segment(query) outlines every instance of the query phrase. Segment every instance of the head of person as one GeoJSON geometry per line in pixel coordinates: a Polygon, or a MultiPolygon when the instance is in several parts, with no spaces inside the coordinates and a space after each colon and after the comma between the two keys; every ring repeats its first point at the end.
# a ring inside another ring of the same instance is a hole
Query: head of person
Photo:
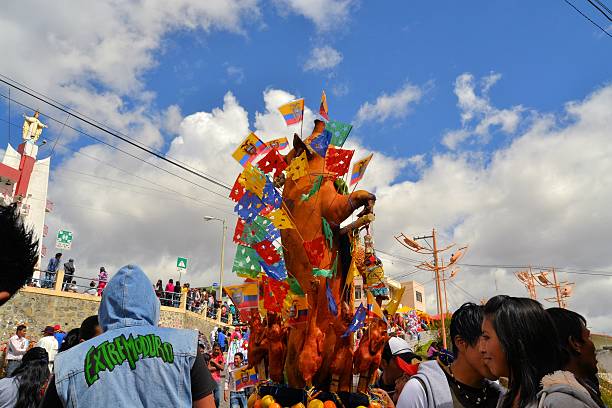
{"type": "Polygon", "coordinates": [[[168,281],[171,285],[173,283],[173,279],[169,279],[170,280],[168,281]]]}
{"type": "Polygon", "coordinates": [[[95,337],[103,333],[102,329],[99,324],[98,315],[93,315],[84,319],[79,329],[79,341],[83,342],[95,337]]]}
{"type": "Polygon", "coordinates": [[[158,286],[162,285],[162,280],[160,279],[159,278],[156,284],[158,286]]]}
{"type": "Polygon", "coordinates": [[[96,284],[95,281],[91,281],[89,285],[91,289],[92,288],[95,288],[96,284]]]}
{"type": "Polygon", "coordinates": [[[54,325],[53,328],[54,332],[57,333],[62,332],[61,325],[57,324],[58,325],[54,325]]]}
{"type": "Polygon", "coordinates": [[[73,347],[78,344],[79,344],[79,330],[80,329],[76,328],[69,331],[64,338],[61,345],[60,346],[58,352],[62,352],[67,350],[73,347]]]}
{"type": "Polygon", "coordinates": [[[241,366],[244,359],[244,355],[240,352],[237,352],[234,356],[234,365],[235,367],[239,367],[241,366]]]}
{"type": "Polygon", "coordinates": [[[24,338],[27,332],[27,327],[24,325],[18,325],[16,329],[16,336],[17,334],[18,338],[24,338]]]}
{"type": "Polygon", "coordinates": [[[62,256],[62,253],[56,253],[55,258],[59,260],[62,256]]]}
{"type": "Polygon", "coordinates": [[[588,378],[596,375],[598,370],[597,366],[596,349],[594,344],[590,337],[590,332],[586,326],[586,319],[579,314],[570,310],[555,307],[546,310],[549,315],[552,319],[558,334],[559,345],[562,353],[562,364],[565,369],[572,372],[579,378],[588,378]]]}
{"type": "Polygon", "coordinates": [[[52,326],[46,326],[43,330],[42,332],[43,336],[53,336],[53,335],[55,332],[54,327],[52,326]]]}
{"type": "Polygon", "coordinates": [[[180,281],[176,281],[176,282],[175,286],[180,288],[181,284],[180,281]]]}
{"type": "Polygon", "coordinates": [[[137,265],[128,265],[121,268],[107,283],[102,295],[98,315],[100,326],[104,332],[131,326],[158,326],[160,311],[160,303],[153,289],[151,282],[142,270],[137,265]]]}
{"type": "Polygon", "coordinates": [[[19,379],[18,395],[17,400],[14,406],[19,407],[23,407],[38,406],[41,399],[41,395],[40,391],[43,385],[48,379],[50,374],[48,366],[48,353],[44,348],[38,347],[34,347],[26,352],[23,356],[20,366],[13,372],[12,376],[19,379]]]}
{"type": "Polygon", "coordinates": [[[0,306],[10,299],[18,290],[26,284],[27,280],[31,278],[35,267],[38,261],[38,249],[39,241],[34,238],[32,230],[27,230],[20,216],[18,208],[16,204],[12,204],[8,206],[0,206],[0,237],[2,237],[2,245],[0,245],[0,306]]]}
{"type": "Polygon", "coordinates": [[[394,385],[396,381],[405,374],[410,375],[416,374],[420,357],[413,352],[406,341],[398,337],[391,337],[386,343],[383,349],[380,366],[382,370],[382,383],[389,385],[394,385]]]}
{"type": "Polygon", "coordinates": [[[516,398],[521,407],[534,402],[540,389],[540,382],[543,377],[561,368],[561,355],[553,322],[540,303],[531,299],[500,295],[492,298],[487,302],[484,308],[485,316],[482,328],[482,339],[480,343],[481,352],[487,366],[496,377],[507,377],[509,381],[509,388],[504,401],[503,408],[511,407],[516,398]]]}
{"type": "Polygon", "coordinates": [[[73,259],[69,259],[68,263],[74,263],[74,260],[73,259]]]}
{"type": "Polygon", "coordinates": [[[219,344],[217,343],[216,342],[213,346],[213,356],[218,356],[221,352],[221,348],[219,344]]]}
{"type": "Polygon", "coordinates": [[[464,362],[476,372],[485,378],[492,379],[496,378],[484,363],[483,357],[480,352],[479,343],[482,331],[482,325],[484,317],[484,311],[483,306],[468,302],[464,304],[453,313],[450,324],[450,334],[453,354],[456,360],[460,360],[464,362]]]}

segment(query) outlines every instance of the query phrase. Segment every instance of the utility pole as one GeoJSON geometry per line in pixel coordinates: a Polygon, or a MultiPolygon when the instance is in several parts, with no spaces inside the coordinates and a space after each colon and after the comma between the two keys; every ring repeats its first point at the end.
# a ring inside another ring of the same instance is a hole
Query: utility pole
{"type": "MultiPolygon", "coordinates": [[[[433,271],[436,284],[436,302],[438,311],[441,321],[443,347],[447,349],[446,324],[445,319],[448,312],[448,303],[446,297],[446,280],[444,272],[458,261],[465,253],[466,245],[451,255],[449,263],[445,266],[438,255],[456,245],[452,244],[442,249],[438,249],[435,227],[433,228],[431,235],[421,236],[410,238],[403,234],[394,237],[398,242],[407,248],[419,254],[425,254],[433,256],[433,263],[425,261],[416,267],[423,270],[433,271]],[[446,312],[443,308],[442,299],[442,282],[444,282],[444,289],[446,308],[446,312]],[[416,241],[424,240],[429,248],[429,249],[422,246],[416,241]],[[443,279],[439,278],[442,272],[443,279]],[[427,240],[431,240],[431,246],[427,240]]],[[[455,276],[451,272],[451,278],[455,276]]]]}
{"type": "Polygon", "coordinates": [[[537,296],[535,284],[535,279],[530,266],[527,270],[521,271],[516,272],[515,275],[520,282],[524,284],[528,291],[530,299],[537,300],[537,296]]]}
{"type": "Polygon", "coordinates": [[[545,298],[548,302],[557,303],[559,308],[567,308],[567,299],[571,297],[575,283],[564,281],[559,282],[557,278],[556,269],[553,267],[542,270],[538,273],[533,275],[536,282],[541,286],[548,289],[555,289],[555,297],[545,298]],[[548,277],[548,273],[552,273],[553,280],[551,281],[548,277]]]}

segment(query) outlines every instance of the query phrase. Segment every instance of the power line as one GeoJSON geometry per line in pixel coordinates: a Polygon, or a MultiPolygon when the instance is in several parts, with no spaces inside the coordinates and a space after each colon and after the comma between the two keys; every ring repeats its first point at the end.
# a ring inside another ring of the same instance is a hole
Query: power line
{"type": "Polygon", "coordinates": [[[612,34],[609,33],[603,28],[595,22],[581,11],[573,4],[567,0],[564,0],[564,1],[590,22],[595,26],[597,27],[604,33],[608,36],[612,38],[612,34]]]}
{"type": "MultiPolygon", "coordinates": [[[[603,10],[591,0],[586,0],[610,21],[612,22],[612,18],[603,10]]],[[[607,9],[607,7],[603,6],[607,9]]]]}
{"type": "Polygon", "coordinates": [[[609,13],[612,14],[612,10],[611,10],[600,0],[594,0],[609,13]]]}
{"type": "MultiPolygon", "coordinates": [[[[75,118],[99,130],[123,141],[134,147],[160,159],[189,173],[205,180],[227,190],[231,190],[230,186],[198,171],[195,171],[188,167],[155,151],[148,147],[135,142],[126,137],[105,128],[92,121],[72,112],[56,103],[47,100],[35,94],[5,80],[0,77],[0,82],[2,82],[38,100],[63,112],[71,115],[75,118]]],[[[72,128],[77,131],[79,130],[72,128]]]]}
{"type": "MultiPolygon", "coordinates": [[[[149,161],[143,159],[137,156],[107,142],[89,134],[82,130],[66,124],[65,126],[100,143],[124,153],[124,154],[142,162],[189,183],[221,197],[225,199],[230,200],[229,198],[219,193],[204,186],[170,171],[149,161]]],[[[49,115],[39,111],[40,114],[61,125],[61,121],[49,115]]],[[[15,103],[23,107],[32,110],[36,109],[13,99],[10,99],[15,103]]],[[[0,96],[9,99],[6,95],[0,93],[0,96]]]]}

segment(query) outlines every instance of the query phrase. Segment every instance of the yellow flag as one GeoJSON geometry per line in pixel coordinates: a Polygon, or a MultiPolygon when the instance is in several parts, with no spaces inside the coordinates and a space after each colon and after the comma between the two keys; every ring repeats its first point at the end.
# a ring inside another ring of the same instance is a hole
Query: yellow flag
{"type": "Polygon", "coordinates": [[[306,175],[307,175],[308,163],[306,152],[304,151],[299,156],[294,158],[286,169],[286,173],[289,178],[289,176],[294,180],[296,180],[306,175]]]}
{"type": "Polygon", "coordinates": [[[266,217],[271,220],[274,225],[279,229],[295,229],[295,225],[284,210],[285,209],[279,208],[269,213],[266,217]]]}
{"type": "Polygon", "coordinates": [[[250,163],[246,163],[243,172],[241,173],[241,177],[244,184],[243,184],[246,189],[251,191],[256,194],[259,198],[263,198],[263,191],[265,186],[266,180],[265,176],[260,170],[255,167],[250,163]]]}
{"type": "Polygon", "coordinates": [[[405,290],[405,287],[402,286],[401,289],[395,291],[393,298],[390,301],[385,308],[390,316],[394,315],[396,313],[405,290]]]}
{"type": "Polygon", "coordinates": [[[366,290],[367,295],[368,309],[368,315],[377,317],[381,319],[386,320],[383,312],[372,293],[368,290],[367,292],[366,290]]]}
{"type": "Polygon", "coordinates": [[[354,258],[351,262],[347,275],[346,281],[346,285],[351,285],[355,277],[359,274],[359,272],[356,266],[354,258]]]}

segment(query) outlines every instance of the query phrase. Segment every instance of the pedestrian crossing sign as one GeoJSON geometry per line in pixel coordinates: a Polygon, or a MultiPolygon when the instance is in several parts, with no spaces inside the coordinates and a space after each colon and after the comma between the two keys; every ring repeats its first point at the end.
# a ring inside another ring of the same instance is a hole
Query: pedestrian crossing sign
{"type": "Polygon", "coordinates": [[[179,257],[177,258],[177,262],[176,264],[177,270],[185,271],[187,268],[188,263],[188,259],[187,258],[179,257]]]}

